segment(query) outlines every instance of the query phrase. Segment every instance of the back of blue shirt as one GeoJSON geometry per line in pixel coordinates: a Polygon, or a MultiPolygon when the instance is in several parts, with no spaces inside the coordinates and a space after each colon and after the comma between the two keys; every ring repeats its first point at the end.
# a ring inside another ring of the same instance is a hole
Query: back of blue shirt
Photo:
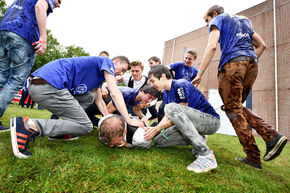
{"type": "MultiPolygon", "coordinates": [[[[32,44],[33,43],[39,40],[40,35],[35,13],[35,6],[38,0],[15,0],[12,5],[8,8],[3,17],[1,21],[0,28],[0,30],[4,30],[13,32],[19,35],[25,39],[32,44]]],[[[47,15],[52,12],[53,8],[54,8],[55,0],[47,0],[48,4],[49,4],[49,8],[47,12],[47,15]]]]}
{"type": "Polygon", "coordinates": [[[175,73],[175,78],[176,80],[180,79],[184,79],[189,81],[190,82],[195,78],[198,72],[198,71],[194,66],[190,67],[185,66],[184,62],[180,62],[176,63],[170,64],[170,69],[174,71],[175,73]]]}
{"type": "Polygon", "coordinates": [[[33,76],[40,77],[55,87],[59,89],[68,89],[73,95],[82,94],[91,91],[95,88],[100,87],[101,83],[105,80],[104,73],[103,71],[106,71],[114,76],[114,71],[115,69],[112,60],[106,57],[94,56],[87,56],[85,57],[79,57],[60,59],[49,63],[40,68],[31,75],[33,76]]]}
{"type": "MultiPolygon", "coordinates": [[[[139,89],[121,86],[118,86],[118,88],[122,94],[127,108],[129,107],[133,107],[139,103],[140,103],[140,101],[136,102],[135,101],[136,98],[139,92],[139,89]]],[[[113,104],[115,105],[114,101],[112,99],[113,104]]]]}
{"type": "Polygon", "coordinates": [[[212,19],[209,25],[209,32],[212,26],[214,26],[220,31],[220,35],[219,42],[222,54],[220,60],[219,71],[223,65],[231,59],[238,56],[242,56],[257,57],[252,44],[252,36],[254,32],[252,28],[252,25],[249,19],[243,16],[231,15],[225,13],[219,15],[212,19]]]}
{"type": "Polygon", "coordinates": [[[219,119],[220,118],[219,116],[211,105],[206,99],[204,95],[193,85],[189,82],[183,79],[179,79],[181,80],[173,80],[172,83],[170,91],[164,90],[163,94],[163,98],[164,104],[175,103],[188,103],[188,106],[192,108],[196,109],[200,111],[211,115],[214,116],[219,119]]]}

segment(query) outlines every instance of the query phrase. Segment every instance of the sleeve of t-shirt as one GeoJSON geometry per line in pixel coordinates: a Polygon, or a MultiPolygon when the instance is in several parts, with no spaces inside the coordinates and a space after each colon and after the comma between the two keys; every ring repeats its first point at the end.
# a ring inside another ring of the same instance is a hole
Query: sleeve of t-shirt
{"type": "Polygon", "coordinates": [[[171,70],[176,71],[178,68],[180,64],[181,63],[174,63],[169,65],[171,70]]]}
{"type": "Polygon", "coordinates": [[[104,57],[100,67],[101,69],[101,71],[106,71],[110,74],[114,76],[114,70],[115,72],[114,65],[111,59],[104,57]]]}
{"type": "Polygon", "coordinates": [[[49,4],[49,9],[47,11],[48,14],[53,12],[53,9],[55,4],[55,0],[47,0],[48,6],[49,4]]]}
{"type": "Polygon", "coordinates": [[[208,27],[209,31],[210,33],[211,31],[211,27],[214,26],[220,31],[221,31],[223,21],[223,17],[220,15],[217,16],[211,20],[211,21],[209,25],[209,29],[208,27]]]}

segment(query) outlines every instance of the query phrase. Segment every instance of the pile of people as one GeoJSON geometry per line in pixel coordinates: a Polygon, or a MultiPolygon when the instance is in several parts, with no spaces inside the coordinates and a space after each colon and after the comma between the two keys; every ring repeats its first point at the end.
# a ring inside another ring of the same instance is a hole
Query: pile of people
{"type": "Polygon", "coordinates": [[[192,154],[197,158],[187,166],[188,170],[197,173],[210,171],[218,166],[214,153],[206,144],[206,136],[216,133],[220,126],[220,117],[198,88],[203,74],[210,63],[219,43],[222,53],[218,69],[219,87],[219,92],[224,103],[223,108],[232,124],[247,157],[235,159],[258,169],[262,169],[260,153],[253,136],[250,127],[256,130],[266,143],[267,149],[263,159],[269,161],[279,156],[287,142],[287,138],[279,133],[249,109],[242,105],[248,95],[257,76],[258,59],[262,54],[266,47],[261,37],[252,29],[251,22],[245,17],[224,13],[224,9],[217,5],[210,8],[204,17],[210,33],[208,44],[204,53],[199,70],[193,66],[198,54],[195,50],[187,51],[183,62],[173,63],[168,66],[162,65],[160,59],[154,55],[148,61],[150,70],[147,76],[143,75],[144,65],[139,61],[130,62],[126,56],[117,56],[111,59],[106,51],[101,52],[99,56],[64,58],[52,61],[30,74],[31,69],[36,54],[44,54],[47,46],[46,25],[46,17],[55,8],[60,6],[62,0],[48,1],[42,0],[43,1],[15,1],[5,14],[0,25],[0,88],[0,116],[2,116],[15,94],[21,89],[28,77],[28,91],[34,101],[61,119],[37,119],[25,117],[12,117],[10,129],[1,125],[1,130],[11,130],[11,139],[13,154],[19,158],[27,158],[32,155],[28,150],[28,143],[36,137],[48,136],[52,140],[71,140],[90,133],[97,126],[99,130],[99,141],[111,147],[135,147],[150,148],[153,140],[156,147],[166,147],[180,145],[193,145],[192,154]],[[30,20],[23,23],[21,19],[22,13],[30,20]],[[128,69],[132,70],[130,76],[123,75],[128,69]],[[148,108],[152,117],[146,117],[148,108]],[[102,114],[102,119],[96,118],[96,114],[102,114]],[[156,120],[159,120],[150,126],[150,120],[156,120]],[[117,86],[124,83],[126,86],[117,86]]]}

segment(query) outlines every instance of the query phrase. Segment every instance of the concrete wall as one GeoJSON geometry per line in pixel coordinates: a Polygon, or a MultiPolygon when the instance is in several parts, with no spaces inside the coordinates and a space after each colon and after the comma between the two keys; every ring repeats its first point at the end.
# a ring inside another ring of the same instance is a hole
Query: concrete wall
{"type": "MultiPolygon", "coordinates": [[[[274,74],[275,70],[274,61],[274,46],[273,1],[269,0],[237,14],[247,16],[252,22],[254,30],[263,38],[268,47],[261,57],[259,64],[259,73],[256,81],[253,87],[253,110],[267,122],[275,127],[276,123],[275,104],[275,79],[274,74]]],[[[290,110],[290,76],[289,63],[290,43],[290,23],[289,18],[290,0],[276,0],[277,51],[278,77],[278,115],[279,131],[290,138],[290,130],[289,132],[290,120],[289,116],[290,110]]],[[[165,42],[163,59],[163,63],[167,65],[172,62],[181,61],[183,60],[184,47],[188,50],[195,48],[198,53],[196,64],[197,69],[199,67],[207,42],[209,36],[207,27],[203,27],[173,39],[165,42]]],[[[209,89],[215,89],[218,87],[217,76],[217,68],[221,54],[219,49],[215,55],[209,67],[205,73],[201,82],[201,86],[207,96],[209,89]]]]}

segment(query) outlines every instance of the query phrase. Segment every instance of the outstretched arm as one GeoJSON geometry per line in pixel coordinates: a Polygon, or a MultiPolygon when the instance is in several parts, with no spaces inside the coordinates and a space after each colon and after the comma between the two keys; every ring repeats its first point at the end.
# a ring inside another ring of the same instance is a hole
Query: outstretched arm
{"type": "Polygon", "coordinates": [[[197,75],[193,80],[191,83],[195,85],[197,88],[201,81],[201,78],[203,74],[207,68],[211,61],[216,51],[218,42],[220,36],[220,32],[217,28],[213,27],[210,34],[207,46],[202,59],[200,69],[199,67],[199,71],[197,75]]]}
{"type": "Polygon", "coordinates": [[[105,102],[104,102],[102,97],[101,90],[102,89],[98,88],[94,90],[95,100],[95,102],[98,108],[102,114],[104,116],[108,114],[108,112],[105,102]]]}
{"type": "Polygon", "coordinates": [[[123,117],[128,124],[135,126],[144,127],[144,125],[140,120],[132,119],[129,117],[127,109],[121,92],[118,90],[114,76],[105,71],[104,72],[105,78],[108,85],[109,91],[110,89],[110,94],[114,102],[116,107],[119,112],[123,117]]]}

